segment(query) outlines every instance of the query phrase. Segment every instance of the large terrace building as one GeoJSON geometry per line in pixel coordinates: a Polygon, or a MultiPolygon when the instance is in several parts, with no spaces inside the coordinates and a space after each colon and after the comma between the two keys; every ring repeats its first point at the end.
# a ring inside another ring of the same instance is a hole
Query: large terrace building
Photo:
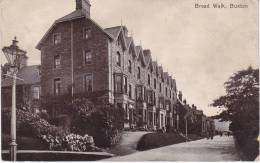
{"type": "Polygon", "coordinates": [[[68,93],[76,94],[81,93],[96,95],[105,102],[113,104],[124,109],[126,122],[124,127],[139,126],[155,129],[159,129],[169,127],[174,127],[174,107],[177,102],[176,87],[176,82],[157,62],[152,59],[152,52],[148,49],[144,49],[140,45],[136,45],[132,37],[129,37],[127,28],[124,26],[117,26],[104,29],[97,24],[90,16],[90,4],[88,0],[76,0],[76,10],[69,14],[57,20],[53,24],[37,45],[37,49],[41,50],[41,86],[42,96],[56,96],[68,93]]]}

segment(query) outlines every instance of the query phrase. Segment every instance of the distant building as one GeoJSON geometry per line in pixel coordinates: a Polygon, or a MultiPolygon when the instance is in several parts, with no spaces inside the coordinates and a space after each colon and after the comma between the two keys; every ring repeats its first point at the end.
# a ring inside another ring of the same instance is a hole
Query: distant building
{"type": "MultiPolygon", "coordinates": [[[[27,65],[27,61],[28,57],[27,56],[23,56],[22,58],[21,56],[21,62],[17,75],[20,79],[23,79],[23,81],[17,79],[16,83],[17,83],[16,91],[17,93],[16,97],[17,99],[17,106],[26,106],[32,110],[34,112],[38,112],[40,107],[40,89],[41,91],[40,82],[40,67],[39,65],[29,66],[27,65]]],[[[12,80],[13,79],[8,76],[2,76],[1,85],[1,100],[2,102],[1,106],[3,110],[12,108],[11,107],[12,91],[12,80]]],[[[9,70],[5,73],[10,74],[9,70]]]]}
{"type": "Polygon", "coordinates": [[[195,134],[203,136],[206,136],[207,131],[209,124],[210,126],[209,119],[204,115],[202,110],[197,110],[197,107],[194,105],[190,106],[188,105],[186,99],[182,100],[183,96],[181,90],[178,95],[176,113],[178,118],[176,123],[177,125],[177,130],[183,133],[186,133],[186,122],[185,118],[187,118],[187,132],[190,134],[195,134]]]}
{"type": "Polygon", "coordinates": [[[114,104],[118,107],[123,108],[125,112],[125,127],[132,127],[134,126],[155,129],[170,128],[174,127],[176,120],[174,116],[174,109],[177,103],[176,86],[176,82],[157,62],[152,60],[152,55],[151,51],[140,46],[135,45],[133,38],[129,37],[127,28],[124,26],[117,26],[104,29],[97,24],[90,16],[90,4],[88,0],[76,0],[76,10],[69,14],[55,21],[54,23],[38,44],[37,47],[41,52],[41,84],[43,96],[57,96],[70,93],[75,94],[82,93],[89,94],[96,97],[104,102],[114,104]]]}

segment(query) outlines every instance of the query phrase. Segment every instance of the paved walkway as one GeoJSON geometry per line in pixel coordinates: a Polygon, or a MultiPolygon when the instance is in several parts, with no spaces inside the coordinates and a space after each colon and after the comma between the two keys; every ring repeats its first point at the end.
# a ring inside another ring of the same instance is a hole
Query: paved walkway
{"type": "Polygon", "coordinates": [[[174,145],[167,146],[142,152],[138,152],[125,156],[115,157],[104,160],[105,161],[194,161],[238,161],[240,160],[235,148],[233,137],[229,137],[225,136],[221,137],[216,135],[213,140],[209,140],[205,139],[194,141],[186,143],[182,143],[174,145]]]}
{"type": "Polygon", "coordinates": [[[135,132],[124,132],[120,141],[119,144],[112,148],[108,151],[107,152],[120,156],[131,154],[137,151],[136,148],[137,144],[141,137],[150,132],[141,131],[137,131],[135,132]]]}

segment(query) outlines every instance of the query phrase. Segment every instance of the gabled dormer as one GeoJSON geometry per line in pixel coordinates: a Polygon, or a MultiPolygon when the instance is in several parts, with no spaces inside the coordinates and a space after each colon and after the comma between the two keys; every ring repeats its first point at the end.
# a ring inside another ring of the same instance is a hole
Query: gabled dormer
{"type": "Polygon", "coordinates": [[[154,66],[153,70],[154,68],[154,72],[158,78],[159,74],[158,65],[156,61],[151,62],[153,63],[153,68],[154,66]]]}
{"type": "Polygon", "coordinates": [[[141,62],[142,67],[145,68],[146,66],[145,60],[142,48],[141,46],[136,46],[137,55],[137,59],[140,63],[141,62]]]}
{"type": "Polygon", "coordinates": [[[151,53],[150,49],[147,49],[143,50],[143,52],[145,60],[146,65],[149,66],[150,62],[152,62],[151,53]]]}
{"type": "Polygon", "coordinates": [[[126,37],[127,49],[129,54],[132,55],[133,58],[136,58],[137,56],[137,55],[134,42],[132,37],[126,37]]]}
{"type": "Polygon", "coordinates": [[[127,30],[126,27],[122,26],[117,26],[113,27],[104,29],[109,35],[113,36],[114,40],[115,41],[117,46],[122,47],[123,52],[124,51],[127,50],[127,46],[126,39],[125,39],[127,34],[127,30]]]}
{"type": "Polygon", "coordinates": [[[154,68],[152,62],[152,60],[151,60],[148,66],[148,70],[152,73],[154,72],[154,68]]]}
{"type": "Polygon", "coordinates": [[[162,66],[159,66],[159,76],[161,79],[163,83],[164,81],[163,69],[162,66]]]}

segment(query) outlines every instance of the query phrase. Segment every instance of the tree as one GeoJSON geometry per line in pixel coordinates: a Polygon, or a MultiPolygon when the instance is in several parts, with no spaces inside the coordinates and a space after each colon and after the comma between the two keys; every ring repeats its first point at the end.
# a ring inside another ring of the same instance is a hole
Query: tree
{"type": "MultiPolygon", "coordinates": [[[[231,121],[230,128],[238,142],[242,146],[248,144],[248,141],[255,141],[259,133],[259,70],[249,67],[248,69],[239,71],[231,76],[228,81],[224,84],[226,91],[226,95],[222,96],[215,100],[213,102],[212,106],[218,107],[227,109],[215,117],[222,120],[227,121],[227,120],[231,121]]],[[[258,143],[256,143],[255,149],[258,150],[258,143]]],[[[254,153],[253,151],[249,151],[250,153],[254,153]]],[[[254,155],[258,154],[255,151],[254,155]]]]}

